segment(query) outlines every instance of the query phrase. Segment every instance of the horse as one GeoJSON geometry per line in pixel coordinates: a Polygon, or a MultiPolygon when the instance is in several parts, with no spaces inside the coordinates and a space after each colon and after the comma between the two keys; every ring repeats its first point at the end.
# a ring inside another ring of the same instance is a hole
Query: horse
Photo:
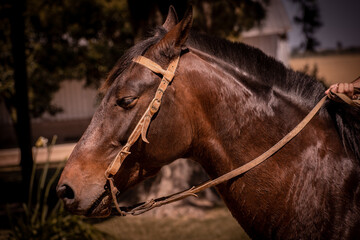
{"type": "MultiPolygon", "coordinates": [[[[132,59],[142,55],[166,69],[175,58],[180,58],[172,81],[164,94],[160,108],[151,118],[144,142],[140,139],[134,142],[130,154],[113,175],[114,185],[121,193],[157,173],[164,166],[180,158],[187,158],[199,162],[212,180],[248,162],[268,149],[292,129],[324,95],[325,85],[308,76],[292,70],[257,49],[241,43],[236,43],[192,31],[192,10],[187,11],[182,20],[178,21],[175,10],[171,7],[163,25],[156,28],[151,36],[136,44],[122,56],[109,74],[102,87],[103,98],[88,127],[72,152],[63,170],[57,186],[57,193],[71,213],[93,217],[105,217],[111,215],[112,197],[104,188],[108,183],[104,173],[126,142],[154,95],[162,77],[132,59]]],[[[359,111],[344,104],[327,100],[324,106],[303,131],[269,159],[252,170],[218,185],[216,189],[233,216],[252,239],[355,239],[360,237],[360,137],[359,111]]]]}

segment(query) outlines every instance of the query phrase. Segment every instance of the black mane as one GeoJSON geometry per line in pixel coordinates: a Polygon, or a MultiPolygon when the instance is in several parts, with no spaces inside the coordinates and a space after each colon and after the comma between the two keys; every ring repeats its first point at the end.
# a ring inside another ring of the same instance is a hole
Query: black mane
{"type": "MultiPolygon", "coordinates": [[[[294,71],[286,67],[280,62],[268,56],[258,49],[242,43],[235,43],[222,39],[194,32],[192,31],[186,44],[189,46],[219,58],[233,65],[254,76],[258,80],[270,88],[275,86],[285,92],[298,97],[302,104],[312,107],[324,96],[325,86],[311,77],[302,73],[294,71]]],[[[360,161],[360,109],[332,101],[327,101],[325,108],[333,120],[336,124],[338,132],[346,149],[354,153],[356,158],[360,161]]],[[[152,36],[137,44],[132,47],[123,55],[110,73],[102,88],[104,92],[125,69],[129,67],[133,58],[144,53],[149,47],[156,43],[166,34],[166,30],[159,26],[153,33],[152,36]]]]}
{"type": "Polygon", "coordinates": [[[201,34],[192,33],[188,42],[190,46],[207,53],[215,56],[239,68],[245,72],[250,74],[256,78],[255,80],[260,81],[265,85],[271,88],[275,86],[285,92],[300,96],[298,100],[306,101],[301,103],[312,106],[322,97],[325,90],[325,86],[311,77],[299,72],[295,72],[285,67],[282,63],[271,57],[265,54],[260,50],[245,44],[237,42],[232,42],[222,39],[201,34]]]}
{"type": "MultiPolygon", "coordinates": [[[[322,83],[311,77],[302,73],[286,68],[283,64],[273,58],[266,55],[260,50],[241,43],[233,43],[226,40],[200,34],[192,33],[189,40],[189,45],[197,49],[218,57],[230,63],[255,76],[270,87],[276,86],[285,92],[293,94],[298,97],[301,103],[313,107],[324,95],[326,88],[322,83]]],[[[335,123],[339,134],[347,151],[352,151],[360,162],[360,109],[348,105],[344,103],[339,103],[332,101],[328,101],[325,108],[335,123]]]]}
{"type": "Polygon", "coordinates": [[[335,101],[330,101],[326,104],[326,108],[331,117],[336,124],[339,134],[347,151],[350,151],[354,153],[357,160],[360,161],[360,108],[351,106],[347,104],[343,103],[333,102],[335,101]]]}

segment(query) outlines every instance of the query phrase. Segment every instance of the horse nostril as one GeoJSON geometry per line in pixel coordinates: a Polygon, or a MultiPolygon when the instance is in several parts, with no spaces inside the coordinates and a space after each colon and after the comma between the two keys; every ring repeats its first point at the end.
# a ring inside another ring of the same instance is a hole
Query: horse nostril
{"type": "Polygon", "coordinates": [[[74,192],[71,187],[65,184],[61,185],[57,190],[57,193],[59,197],[59,198],[63,199],[67,199],[71,200],[74,199],[74,192]]]}

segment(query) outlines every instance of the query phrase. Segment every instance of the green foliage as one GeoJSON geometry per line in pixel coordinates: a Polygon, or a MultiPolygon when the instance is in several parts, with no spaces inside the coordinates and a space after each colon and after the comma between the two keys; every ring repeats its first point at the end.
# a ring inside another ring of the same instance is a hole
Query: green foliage
{"type": "MultiPolygon", "coordinates": [[[[32,117],[39,117],[45,112],[55,114],[62,110],[51,103],[53,95],[60,87],[60,82],[66,79],[86,79],[86,84],[91,86],[98,87],[101,80],[104,79],[123,51],[133,44],[132,29],[129,23],[129,17],[126,0],[80,0],[76,1],[64,0],[49,1],[45,0],[28,0],[25,13],[25,24],[27,40],[26,45],[27,68],[29,87],[30,112],[32,117]]],[[[9,16],[4,14],[0,22],[0,100],[4,100],[9,112],[14,112],[14,96],[13,61],[11,53],[10,28],[9,16]]],[[[12,7],[11,3],[0,3],[0,13],[9,12],[12,7]]]]}
{"type": "MultiPolygon", "coordinates": [[[[13,76],[14,74],[12,66],[11,68],[12,60],[11,45],[9,36],[10,36],[10,24],[8,18],[0,18],[0,101],[3,99],[13,120],[15,120],[14,95],[15,94],[14,89],[14,83],[13,76]]],[[[0,5],[0,15],[5,11],[7,11],[8,7],[7,5],[0,5]]]]}
{"type": "MultiPolygon", "coordinates": [[[[34,189],[34,184],[36,172],[36,162],[33,167],[29,192],[29,198],[28,203],[23,203],[23,214],[19,215],[14,215],[8,208],[8,214],[10,222],[12,226],[12,230],[10,235],[10,239],[17,240],[64,240],[68,239],[75,240],[90,239],[88,240],[99,239],[103,239],[104,235],[89,224],[83,221],[83,218],[79,216],[69,215],[64,209],[63,202],[59,199],[54,207],[50,207],[48,202],[49,193],[58,177],[65,162],[60,163],[55,172],[47,182],[49,167],[49,161],[52,148],[56,140],[56,135],[47,149],[47,160],[44,166],[37,184],[38,188],[34,189]],[[34,203],[32,202],[33,194],[36,194],[34,203]]],[[[40,138],[37,142],[37,147],[46,146],[47,142],[44,138],[40,138]]]]}

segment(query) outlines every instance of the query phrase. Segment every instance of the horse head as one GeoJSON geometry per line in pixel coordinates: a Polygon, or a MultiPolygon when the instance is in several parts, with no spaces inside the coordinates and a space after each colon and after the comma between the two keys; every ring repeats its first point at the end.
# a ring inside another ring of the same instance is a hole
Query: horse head
{"type": "MultiPolygon", "coordinates": [[[[132,58],[142,55],[158,64],[165,69],[173,59],[179,57],[182,52],[192,24],[192,11],[188,11],[182,21],[178,22],[174,9],[170,7],[168,16],[161,29],[163,36],[156,35],[134,46],[121,58],[110,74],[103,87],[104,96],[88,127],[71,154],[63,171],[57,187],[57,193],[63,200],[67,209],[73,213],[91,216],[106,216],[110,214],[111,208],[111,198],[108,192],[103,189],[107,182],[105,172],[121,148],[126,144],[129,137],[154,96],[162,76],[137,63],[133,62],[132,58]]],[[[121,192],[158,172],[161,167],[188,153],[192,140],[192,132],[190,120],[186,111],[186,99],[187,95],[180,77],[176,72],[173,84],[169,86],[164,96],[160,110],[152,117],[150,126],[147,131],[148,144],[138,139],[130,149],[132,154],[127,157],[113,177],[117,189],[121,192]]],[[[178,68],[182,68],[181,63],[178,68]]]]}

